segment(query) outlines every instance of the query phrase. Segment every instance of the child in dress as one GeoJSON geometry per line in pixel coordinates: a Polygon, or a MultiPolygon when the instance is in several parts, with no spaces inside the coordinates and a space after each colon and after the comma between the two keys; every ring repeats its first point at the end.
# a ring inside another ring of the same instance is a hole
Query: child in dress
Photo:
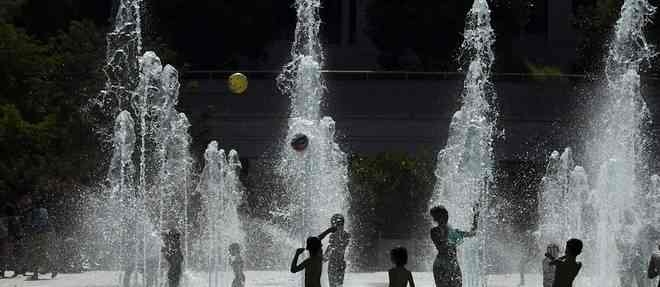
{"type": "Polygon", "coordinates": [[[344,228],[345,219],[343,215],[339,214],[336,214],[331,217],[331,229],[332,233],[329,237],[329,243],[324,256],[324,260],[329,261],[328,266],[328,271],[329,287],[336,287],[343,286],[346,268],[345,253],[350,241],[351,235],[344,228]]]}

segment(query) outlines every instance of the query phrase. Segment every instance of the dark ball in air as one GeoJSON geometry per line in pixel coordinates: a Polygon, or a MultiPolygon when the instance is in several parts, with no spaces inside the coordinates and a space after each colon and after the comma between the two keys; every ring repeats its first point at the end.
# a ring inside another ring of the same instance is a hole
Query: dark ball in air
{"type": "Polygon", "coordinates": [[[293,149],[300,152],[300,151],[304,151],[307,147],[308,146],[309,140],[307,136],[303,134],[296,134],[292,139],[290,144],[293,149]]]}

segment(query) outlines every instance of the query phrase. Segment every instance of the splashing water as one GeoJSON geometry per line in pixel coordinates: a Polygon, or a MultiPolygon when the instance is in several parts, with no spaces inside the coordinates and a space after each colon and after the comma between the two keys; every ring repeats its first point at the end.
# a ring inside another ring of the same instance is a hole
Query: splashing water
{"type": "Polygon", "coordinates": [[[199,224],[202,228],[201,233],[194,245],[196,246],[192,261],[204,266],[208,272],[208,286],[230,286],[231,277],[222,277],[229,267],[228,260],[228,251],[230,244],[237,243],[244,248],[245,235],[242,229],[237,211],[242,199],[243,188],[239,180],[239,174],[241,167],[237,152],[232,150],[226,155],[224,150],[219,150],[217,141],[212,141],[208,146],[204,154],[206,164],[195,192],[202,197],[202,212],[198,218],[199,224]]]}
{"type": "Polygon", "coordinates": [[[117,113],[123,109],[127,109],[129,101],[138,84],[139,65],[138,60],[141,54],[142,46],[141,23],[141,12],[142,0],[119,0],[118,5],[117,12],[115,16],[113,29],[107,34],[106,61],[104,69],[106,80],[105,89],[101,92],[102,97],[99,99],[95,99],[97,104],[113,113],[117,113]]]}
{"type": "Polygon", "coordinates": [[[184,240],[182,246],[187,254],[189,222],[187,217],[189,203],[188,190],[193,161],[189,151],[190,139],[188,131],[190,125],[185,114],[176,112],[179,91],[178,72],[171,65],[163,66],[155,53],[147,52],[140,58],[141,38],[140,0],[121,0],[118,5],[114,28],[107,36],[107,53],[105,70],[107,81],[99,103],[112,104],[105,109],[110,112],[121,111],[117,117],[113,140],[114,151],[108,176],[109,191],[104,200],[96,202],[95,215],[106,216],[105,220],[112,223],[98,225],[98,232],[106,234],[111,246],[107,253],[112,257],[120,259],[119,270],[134,270],[129,278],[124,274],[124,284],[145,285],[149,279],[157,286],[164,282],[164,276],[156,270],[150,279],[146,275],[139,277],[137,270],[144,270],[165,264],[159,247],[162,243],[157,232],[172,228],[182,231],[184,240]],[[110,212],[119,208],[124,212],[119,216],[110,212]]]}
{"type": "MultiPolygon", "coordinates": [[[[463,52],[462,59],[466,61],[468,69],[464,83],[461,108],[453,115],[446,147],[438,153],[436,172],[437,180],[430,206],[441,204],[448,209],[452,226],[464,230],[470,230],[472,222],[472,209],[476,202],[487,203],[489,183],[492,179],[493,159],[492,147],[494,124],[497,114],[488,102],[494,98],[489,78],[494,56],[492,49],[495,39],[494,32],[490,23],[490,11],[486,0],[475,0],[467,16],[463,43],[461,48],[463,52]]],[[[485,261],[483,257],[483,240],[484,224],[480,224],[479,232],[476,238],[467,240],[459,249],[464,281],[464,286],[482,286],[486,285],[485,274],[485,261]]],[[[487,204],[481,204],[482,210],[487,204]]]]}
{"type": "Polygon", "coordinates": [[[283,177],[289,196],[289,204],[284,215],[287,227],[292,232],[293,237],[302,238],[319,234],[330,222],[330,217],[335,213],[344,213],[347,209],[347,169],[346,156],[334,141],[335,133],[335,122],[329,117],[321,117],[321,106],[325,89],[321,73],[323,62],[322,50],[319,38],[320,19],[319,14],[320,0],[297,0],[296,4],[298,20],[295,32],[295,39],[291,51],[292,61],[286,65],[277,80],[280,90],[291,99],[290,113],[286,138],[282,144],[281,159],[277,172],[283,177]],[[309,146],[303,151],[295,151],[288,144],[296,134],[305,134],[309,140],[309,146]]]}
{"type": "MultiPolygon", "coordinates": [[[[164,261],[161,252],[151,252],[158,240],[151,240],[154,232],[171,228],[183,231],[184,237],[183,247],[186,248],[188,223],[187,216],[189,182],[192,165],[192,158],[189,152],[190,138],[188,134],[189,123],[185,115],[176,111],[179,85],[177,71],[171,66],[162,66],[158,57],[152,52],[148,52],[139,59],[140,73],[137,89],[132,95],[132,109],[138,116],[135,123],[129,111],[123,110],[117,118],[114,140],[114,152],[108,179],[111,185],[108,205],[99,209],[117,206],[113,201],[119,201],[119,207],[126,211],[120,219],[115,241],[120,241],[122,262],[121,270],[132,269],[127,265],[134,265],[133,270],[146,268],[150,265],[160,266],[164,261]],[[127,238],[125,234],[130,234],[133,238],[127,238]],[[127,253],[126,248],[134,249],[127,253]]],[[[154,276],[155,284],[159,284],[164,280],[159,271],[154,276]]],[[[133,272],[132,284],[138,284],[137,272],[133,272]]],[[[147,280],[143,275],[143,284],[147,280]]]]}
{"type": "Polygon", "coordinates": [[[589,213],[592,209],[587,175],[583,167],[575,165],[571,149],[567,147],[561,155],[557,150],[551,153],[545,175],[542,180],[541,192],[539,196],[539,250],[545,250],[547,245],[552,243],[563,248],[563,243],[571,237],[582,238],[585,242],[593,236],[592,217],[589,213]]]}
{"type": "Polygon", "coordinates": [[[646,164],[646,149],[643,129],[647,121],[648,111],[640,91],[640,68],[654,56],[653,49],[645,40],[644,30],[655,10],[646,0],[626,0],[621,9],[620,17],[616,24],[606,61],[607,90],[605,94],[603,108],[597,118],[600,121],[595,124],[595,146],[592,157],[593,166],[600,166],[594,199],[594,206],[596,211],[596,245],[590,248],[595,251],[593,264],[595,273],[591,281],[591,286],[619,286],[619,271],[626,268],[623,263],[632,256],[631,250],[636,243],[636,236],[641,227],[639,209],[643,183],[649,179],[640,171],[646,164]]]}

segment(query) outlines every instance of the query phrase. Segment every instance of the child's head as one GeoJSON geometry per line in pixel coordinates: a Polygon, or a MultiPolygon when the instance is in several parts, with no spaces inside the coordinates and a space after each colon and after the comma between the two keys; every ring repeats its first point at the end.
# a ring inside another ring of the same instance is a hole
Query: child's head
{"type": "Polygon", "coordinates": [[[547,245],[547,249],[546,252],[555,258],[559,256],[560,250],[559,246],[558,245],[554,243],[551,243],[547,245]]]}
{"type": "Polygon", "coordinates": [[[390,253],[391,261],[398,267],[406,266],[408,258],[407,249],[403,247],[396,247],[390,251],[390,253]]]}
{"type": "Polygon", "coordinates": [[[581,240],[573,238],[570,238],[566,243],[566,247],[565,254],[569,256],[572,256],[577,257],[582,252],[583,244],[581,240]]]}
{"type": "Polygon", "coordinates": [[[338,228],[340,228],[344,226],[345,220],[344,216],[341,214],[334,214],[331,218],[331,226],[338,228]]]}
{"type": "Polygon", "coordinates": [[[322,250],[322,243],[320,239],[316,237],[308,237],[306,241],[306,249],[309,251],[310,255],[316,255],[321,254],[322,250]]]}
{"type": "Polygon", "coordinates": [[[241,250],[241,248],[239,244],[237,243],[231,243],[229,247],[229,251],[230,255],[235,256],[239,255],[241,250]]]}
{"type": "Polygon", "coordinates": [[[443,206],[439,205],[434,207],[430,210],[430,213],[433,219],[439,224],[443,225],[447,224],[448,220],[448,213],[447,209],[443,206]]]}

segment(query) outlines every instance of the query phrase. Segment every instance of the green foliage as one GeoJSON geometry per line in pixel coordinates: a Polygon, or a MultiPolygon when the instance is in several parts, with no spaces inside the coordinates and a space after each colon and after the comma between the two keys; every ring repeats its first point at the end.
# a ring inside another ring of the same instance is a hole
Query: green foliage
{"type": "Polygon", "coordinates": [[[89,181],[96,169],[94,160],[98,158],[96,138],[82,110],[84,103],[100,90],[103,79],[100,69],[100,59],[103,59],[104,43],[102,34],[92,22],[74,22],[69,25],[67,31],[60,31],[46,43],[42,43],[11,24],[0,24],[0,103],[0,150],[3,160],[0,166],[0,192],[7,191],[15,195],[34,191],[38,189],[45,190],[57,189],[60,184],[70,185],[89,181]]]}
{"type": "Polygon", "coordinates": [[[111,2],[117,2],[114,0],[50,0],[46,1],[40,0],[9,0],[17,3],[11,18],[8,22],[13,23],[25,29],[30,35],[35,37],[40,40],[47,41],[52,36],[63,30],[68,30],[69,26],[72,21],[82,21],[85,19],[90,19],[97,25],[104,25],[108,23],[109,15],[111,8],[111,2]]]}
{"type": "Polygon", "coordinates": [[[361,234],[354,235],[358,254],[364,254],[358,262],[354,262],[358,268],[365,268],[369,266],[377,266],[377,262],[372,262],[373,256],[366,256],[377,252],[375,244],[380,236],[392,238],[400,237],[407,238],[413,238],[425,233],[427,218],[428,203],[432,193],[435,180],[433,172],[436,158],[428,153],[422,153],[416,156],[394,153],[384,153],[373,156],[355,156],[351,158],[349,169],[351,181],[349,188],[351,192],[351,204],[350,211],[352,226],[361,230],[361,234]]]}
{"type": "Polygon", "coordinates": [[[0,155],[3,159],[0,163],[0,191],[33,191],[28,189],[32,189],[31,184],[28,180],[40,177],[40,172],[48,168],[49,164],[47,155],[56,139],[55,131],[56,123],[54,116],[48,116],[41,121],[36,123],[31,123],[24,120],[14,105],[2,105],[0,108],[0,140],[0,155]]]}
{"type": "Polygon", "coordinates": [[[561,71],[560,67],[554,66],[550,66],[538,65],[528,61],[524,61],[527,68],[529,73],[530,73],[535,77],[542,79],[546,77],[547,76],[559,76],[561,75],[561,71]]]}
{"type": "Polygon", "coordinates": [[[48,78],[53,72],[59,63],[57,58],[49,55],[47,47],[29,37],[26,33],[9,24],[0,24],[0,104],[14,103],[28,120],[34,120],[44,116],[47,103],[42,93],[49,90],[50,84],[48,78]]]}

